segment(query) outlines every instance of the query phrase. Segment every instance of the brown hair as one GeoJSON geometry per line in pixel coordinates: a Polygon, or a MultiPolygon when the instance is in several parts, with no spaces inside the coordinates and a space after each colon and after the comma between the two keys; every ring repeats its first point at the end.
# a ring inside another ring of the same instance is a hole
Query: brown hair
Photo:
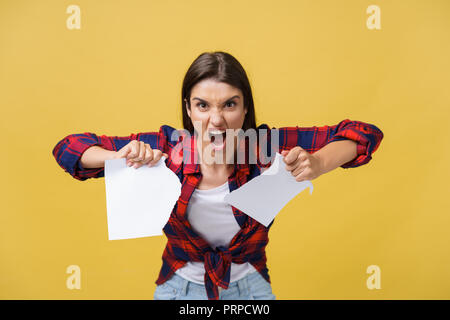
{"type": "Polygon", "coordinates": [[[199,82],[206,79],[213,79],[217,81],[226,83],[241,90],[243,94],[244,102],[244,106],[247,110],[242,129],[246,130],[251,128],[256,129],[256,123],[254,105],[251,87],[246,73],[241,64],[231,54],[219,51],[214,52],[206,52],[199,55],[190,66],[184,78],[182,88],[182,113],[183,127],[192,134],[194,133],[194,128],[187,112],[185,103],[187,100],[187,106],[190,111],[190,97],[192,88],[199,82]]]}

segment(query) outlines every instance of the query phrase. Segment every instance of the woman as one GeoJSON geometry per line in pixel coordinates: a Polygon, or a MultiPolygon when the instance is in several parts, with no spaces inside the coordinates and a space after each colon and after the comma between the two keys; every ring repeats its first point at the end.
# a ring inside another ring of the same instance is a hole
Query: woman
{"type": "Polygon", "coordinates": [[[259,144],[255,146],[246,139],[240,140],[229,135],[230,130],[263,131],[271,133],[262,136],[268,144],[277,148],[270,150],[282,153],[287,168],[298,181],[311,180],[340,166],[344,168],[356,167],[367,163],[380,144],[384,134],[374,125],[346,119],[334,126],[269,128],[265,123],[257,127],[251,88],[245,71],[239,62],[229,54],[222,52],[202,53],[192,64],[185,75],[182,90],[182,109],[184,130],[178,130],[166,125],[161,126],[160,131],[135,134],[125,137],[98,136],[92,133],[68,135],[55,146],[53,153],[59,165],[77,179],[104,177],[104,162],[109,159],[125,158],[128,165],[136,168],[157,163],[164,155],[166,164],[179,178],[182,184],[182,192],[164,229],[168,241],[162,257],[163,263],[156,285],[154,299],[275,299],[271,287],[266,261],[265,248],[268,242],[268,232],[272,224],[266,227],[239,210],[225,203],[223,197],[260,174],[270,163],[261,161],[259,144]],[[244,152],[245,162],[236,161],[237,155],[244,152]],[[250,156],[257,154],[257,162],[249,163],[250,156]],[[279,138],[271,138],[275,129],[279,138]],[[213,161],[197,161],[208,158],[213,161]]]}

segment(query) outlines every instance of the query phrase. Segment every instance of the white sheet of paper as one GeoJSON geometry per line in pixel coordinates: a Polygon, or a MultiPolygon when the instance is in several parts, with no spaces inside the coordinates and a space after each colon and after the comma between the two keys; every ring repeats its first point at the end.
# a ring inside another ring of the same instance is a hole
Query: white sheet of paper
{"type": "Polygon", "coordinates": [[[270,167],[257,177],[246,183],[239,188],[228,194],[223,198],[226,202],[235,207],[267,227],[286,204],[303,190],[309,186],[311,195],[313,190],[313,186],[310,180],[297,182],[290,172],[286,170],[286,165],[283,160],[283,156],[277,152],[274,161],[270,167]]]}
{"type": "Polygon", "coordinates": [[[152,167],[144,166],[137,169],[127,166],[124,158],[105,161],[105,178],[107,213],[108,232],[109,240],[117,240],[162,235],[162,229],[168,221],[172,210],[181,193],[181,184],[178,178],[165,164],[165,157],[162,157],[158,163],[152,167]]]}

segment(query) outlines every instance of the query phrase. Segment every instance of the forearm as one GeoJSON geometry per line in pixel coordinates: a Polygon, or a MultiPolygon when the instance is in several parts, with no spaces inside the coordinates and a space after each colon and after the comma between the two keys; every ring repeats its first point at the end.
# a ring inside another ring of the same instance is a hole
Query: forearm
{"type": "Polygon", "coordinates": [[[350,140],[342,140],[340,141],[336,141],[329,143],[313,154],[314,156],[318,158],[321,164],[322,169],[321,175],[335,169],[357,157],[357,142],[350,140]]]}
{"type": "Polygon", "coordinates": [[[91,168],[102,168],[105,164],[105,160],[109,160],[114,159],[117,153],[114,151],[107,150],[99,146],[93,146],[85,150],[80,160],[81,165],[86,169],[91,168]]]}

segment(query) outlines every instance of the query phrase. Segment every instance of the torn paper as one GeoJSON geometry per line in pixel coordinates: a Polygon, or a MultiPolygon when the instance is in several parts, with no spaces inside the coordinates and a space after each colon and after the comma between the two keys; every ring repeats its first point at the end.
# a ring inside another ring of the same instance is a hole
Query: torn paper
{"type": "Polygon", "coordinates": [[[181,193],[181,184],[178,178],[165,164],[165,157],[162,157],[156,165],[149,167],[145,165],[137,169],[127,166],[125,158],[110,160],[105,160],[105,176],[108,234],[110,240],[117,240],[162,235],[162,229],[166,224],[175,205],[181,193]]]}
{"type": "Polygon", "coordinates": [[[224,200],[231,205],[235,207],[267,227],[286,204],[302,191],[306,188],[310,187],[310,195],[313,190],[313,186],[310,180],[297,182],[291,172],[286,170],[286,165],[281,154],[277,152],[274,160],[271,166],[260,175],[254,178],[237,189],[225,196],[224,200]]]}

